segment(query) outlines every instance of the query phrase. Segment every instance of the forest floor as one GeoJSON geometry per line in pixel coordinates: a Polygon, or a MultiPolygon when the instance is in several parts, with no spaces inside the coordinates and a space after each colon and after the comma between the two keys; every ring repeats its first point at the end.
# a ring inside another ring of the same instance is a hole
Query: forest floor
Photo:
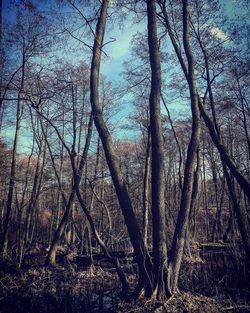
{"type": "MultiPolygon", "coordinates": [[[[165,302],[144,300],[130,301],[124,301],[119,298],[119,284],[115,270],[106,265],[102,267],[98,264],[93,266],[84,266],[73,261],[63,261],[56,267],[45,267],[41,264],[41,256],[28,262],[21,270],[17,270],[11,262],[2,261],[0,272],[0,313],[54,312],[67,313],[103,312],[124,313],[132,312],[141,313],[189,313],[193,313],[250,312],[250,303],[248,285],[242,286],[245,291],[244,297],[239,297],[239,290],[236,290],[237,284],[233,287],[229,284],[232,280],[235,284],[235,278],[228,279],[229,272],[223,273],[222,277],[217,277],[218,281],[213,280],[210,286],[208,285],[210,278],[207,272],[211,272],[211,268],[206,265],[207,260],[186,260],[180,279],[181,291],[173,296],[165,302]],[[226,295],[229,289],[232,295],[226,295]],[[202,275],[202,280],[197,278],[202,275]],[[205,281],[203,275],[207,276],[205,281]]],[[[135,281],[136,277],[128,271],[127,277],[131,284],[135,281]]],[[[241,279],[236,283],[242,283],[241,279]]],[[[218,272],[214,272],[215,277],[218,272]]]]}

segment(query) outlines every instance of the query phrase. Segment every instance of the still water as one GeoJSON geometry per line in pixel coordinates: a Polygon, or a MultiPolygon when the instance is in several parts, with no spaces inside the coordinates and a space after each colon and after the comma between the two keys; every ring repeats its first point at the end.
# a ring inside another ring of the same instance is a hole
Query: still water
{"type": "Polygon", "coordinates": [[[53,296],[49,294],[44,293],[38,294],[33,297],[22,297],[10,296],[7,298],[0,300],[0,313],[42,313],[46,312],[51,313],[92,313],[112,313],[116,312],[114,307],[117,303],[117,294],[110,292],[101,292],[97,294],[91,294],[83,296],[75,295],[64,295],[63,297],[57,296],[53,296]]]}
{"type": "MultiPolygon", "coordinates": [[[[183,264],[180,279],[180,289],[194,293],[199,293],[220,300],[230,299],[239,303],[248,303],[250,300],[250,269],[247,263],[242,259],[237,257],[229,251],[202,251],[201,256],[202,262],[187,264],[183,264]]],[[[90,292],[86,294],[74,293],[74,286],[69,284],[69,288],[61,294],[51,294],[43,289],[37,290],[33,296],[18,296],[14,290],[8,290],[8,296],[0,298],[0,313],[41,313],[45,312],[52,313],[113,313],[117,312],[116,308],[119,301],[117,293],[118,288],[113,285],[114,290],[108,290],[96,293],[90,292]]]]}

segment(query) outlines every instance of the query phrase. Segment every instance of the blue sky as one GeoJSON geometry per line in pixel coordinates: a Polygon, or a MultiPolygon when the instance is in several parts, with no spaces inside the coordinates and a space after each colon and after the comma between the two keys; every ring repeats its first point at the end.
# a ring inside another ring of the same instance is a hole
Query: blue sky
{"type": "MultiPolygon", "coordinates": [[[[123,62],[127,60],[130,54],[130,43],[133,36],[135,34],[139,31],[143,31],[146,26],[146,21],[143,21],[141,24],[137,25],[127,21],[123,28],[116,26],[113,27],[110,32],[108,31],[105,36],[105,41],[108,41],[112,38],[117,39],[105,46],[105,50],[109,57],[104,59],[101,65],[101,73],[115,85],[119,83],[123,83],[122,70],[123,72],[123,62]]],[[[121,110],[114,118],[114,123],[116,123],[117,127],[122,125],[125,122],[128,115],[132,110],[132,105],[129,103],[133,100],[128,96],[121,100],[121,110]]],[[[238,3],[243,1],[227,0],[221,0],[221,4],[224,6],[226,14],[231,17],[235,14],[242,14],[238,3]]],[[[30,136],[25,127],[22,127],[21,134],[21,144],[20,151],[28,151],[31,144],[30,136]]],[[[8,142],[12,142],[14,131],[14,126],[5,128],[2,133],[3,137],[8,138],[8,142]]],[[[131,137],[131,131],[126,132],[121,130],[117,132],[119,138],[126,137],[131,137]]],[[[227,35],[219,28],[214,30],[214,34],[222,38],[227,35]]],[[[8,13],[8,18],[12,18],[12,13],[6,11],[6,8],[8,1],[4,0],[4,12],[8,13]]]]}

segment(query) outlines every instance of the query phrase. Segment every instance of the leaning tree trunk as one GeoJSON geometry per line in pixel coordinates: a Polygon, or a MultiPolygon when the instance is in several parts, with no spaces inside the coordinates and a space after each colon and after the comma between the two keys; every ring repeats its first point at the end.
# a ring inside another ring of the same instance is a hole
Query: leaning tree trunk
{"type": "Polygon", "coordinates": [[[250,184],[246,178],[242,175],[234,161],[230,156],[226,148],[222,143],[216,131],[216,129],[213,122],[208,115],[205,110],[202,103],[201,99],[199,97],[199,107],[201,115],[207,127],[212,140],[216,147],[220,155],[221,160],[223,164],[227,166],[231,173],[238,183],[249,200],[250,200],[250,184]]]}
{"type": "Polygon", "coordinates": [[[206,113],[201,101],[199,101],[199,104],[202,116],[210,133],[210,135],[219,152],[221,161],[223,166],[223,169],[227,184],[230,196],[233,204],[233,208],[236,214],[239,227],[247,258],[250,260],[250,226],[247,211],[245,207],[241,205],[237,199],[233,182],[228,172],[228,168],[231,173],[238,183],[243,190],[245,195],[249,198],[250,190],[250,186],[246,179],[242,175],[237,168],[232,159],[229,155],[226,149],[221,142],[220,130],[218,126],[216,117],[215,113],[215,109],[213,93],[211,82],[209,74],[209,65],[205,48],[203,47],[201,41],[200,44],[204,55],[207,78],[207,82],[209,93],[209,101],[212,113],[213,120],[206,113]]]}
{"type": "Polygon", "coordinates": [[[135,293],[141,290],[142,286],[150,283],[151,261],[147,250],[144,243],[143,237],[132,206],[131,200],[129,196],[124,178],[121,172],[121,168],[120,163],[115,153],[115,149],[113,143],[112,138],[104,120],[99,100],[99,93],[98,89],[99,85],[99,78],[101,55],[105,30],[109,0],[103,0],[101,6],[100,15],[97,23],[92,57],[90,79],[90,96],[92,109],[95,125],[99,134],[103,147],[106,159],[108,165],[119,202],[125,221],[132,245],[136,256],[139,272],[139,281],[135,293]]]}

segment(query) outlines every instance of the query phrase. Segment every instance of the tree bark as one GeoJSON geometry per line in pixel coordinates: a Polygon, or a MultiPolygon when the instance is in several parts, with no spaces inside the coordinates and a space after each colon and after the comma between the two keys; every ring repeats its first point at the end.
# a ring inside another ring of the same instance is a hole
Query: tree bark
{"type": "Polygon", "coordinates": [[[136,255],[139,271],[139,282],[134,294],[136,294],[141,291],[141,287],[146,283],[150,283],[150,275],[151,261],[142,236],[127,189],[125,181],[121,171],[120,163],[116,155],[115,150],[110,133],[104,120],[99,100],[99,74],[100,70],[101,54],[103,43],[103,37],[104,37],[109,0],[103,0],[101,7],[100,14],[96,28],[91,66],[90,83],[90,96],[92,109],[95,125],[99,134],[103,147],[106,159],[108,165],[119,202],[125,221],[132,245],[136,255]]]}
{"type": "Polygon", "coordinates": [[[148,29],[148,38],[149,54],[151,70],[151,88],[149,100],[150,114],[150,127],[152,147],[151,176],[152,200],[152,221],[153,243],[153,277],[154,277],[152,293],[159,299],[163,299],[169,293],[168,286],[166,283],[167,255],[166,230],[166,223],[164,185],[164,146],[162,129],[160,108],[161,86],[161,69],[160,54],[157,33],[157,26],[156,5],[155,0],[147,0],[147,7],[148,29]]]}
{"type": "Polygon", "coordinates": [[[229,169],[233,176],[236,180],[242,189],[249,200],[250,200],[250,184],[247,180],[240,172],[235,163],[228,153],[226,147],[222,144],[220,139],[218,135],[217,134],[215,127],[212,121],[206,112],[203,105],[201,100],[199,96],[199,100],[198,102],[201,115],[209,131],[211,137],[220,155],[221,160],[229,169]]]}
{"type": "Polygon", "coordinates": [[[148,218],[149,212],[149,200],[150,186],[150,182],[151,154],[151,145],[150,132],[147,128],[147,145],[146,149],[145,166],[143,184],[143,227],[144,241],[146,248],[148,245],[148,236],[149,216],[148,218]]]}
{"type": "MultiPolygon", "coordinates": [[[[214,144],[219,152],[222,164],[226,165],[244,192],[247,198],[250,199],[250,185],[246,178],[241,174],[237,166],[229,155],[227,150],[223,144],[222,144],[217,132],[218,128],[214,125],[213,121],[208,115],[204,108],[203,103],[199,95],[198,96],[198,102],[200,113],[209,131],[210,136],[214,144]]],[[[179,61],[186,79],[188,79],[188,70],[183,58],[181,51],[169,22],[165,1],[160,1],[159,3],[161,7],[163,16],[163,21],[169,33],[170,38],[179,61]]],[[[233,205],[234,209],[237,213],[237,206],[233,205]]],[[[241,221],[244,221],[244,212],[242,215],[241,221]]],[[[239,218],[239,210],[237,216],[239,218]]],[[[230,187],[228,184],[229,189],[230,191],[230,187]]],[[[238,206],[239,209],[241,208],[238,206]]],[[[211,96],[210,99],[211,102],[211,96]]]]}
{"type": "Polygon", "coordinates": [[[16,164],[17,150],[19,139],[19,133],[21,125],[22,109],[21,97],[21,93],[23,89],[24,84],[25,66],[25,57],[23,53],[22,71],[21,78],[20,89],[18,92],[17,106],[16,115],[16,124],[13,147],[12,152],[12,156],[10,176],[8,193],[6,207],[6,212],[3,230],[2,243],[1,241],[0,251],[0,255],[3,256],[7,254],[8,238],[8,231],[11,213],[12,208],[13,194],[15,184],[16,170],[16,164]]]}
{"type": "Polygon", "coordinates": [[[185,166],[182,193],[179,213],[173,239],[170,257],[169,274],[169,280],[172,292],[176,291],[178,286],[179,273],[182,259],[185,240],[189,217],[192,197],[195,167],[197,150],[199,145],[201,124],[200,123],[200,116],[198,104],[198,97],[196,88],[193,57],[189,41],[189,14],[188,1],[186,0],[182,0],[183,10],[183,43],[188,65],[187,81],[189,86],[192,116],[192,132],[190,141],[188,146],[187,157],[185,166]]]}
{"type": "Polygon", "coordinates": [[[72,168],[74,175],[74,180],[72,189],[66,205],[65,210],[63,216],[55,233],[50,247],[46,262],[47,265],[55,265],[56,263],[56,253],[60,239],[64,231],[66,223],[70,215],[71,211],[72,204],[76,193],[77,185],[78,187],[81,179],[83,169],[86,162],[88,151],[90,144],[92,132],[92,127],[93,119],[91,114],[89,121],[88,130],[84,148],[79,166],[80,167],[76,168],[75,160],[74,156],[70,155],[72,168]]]}

